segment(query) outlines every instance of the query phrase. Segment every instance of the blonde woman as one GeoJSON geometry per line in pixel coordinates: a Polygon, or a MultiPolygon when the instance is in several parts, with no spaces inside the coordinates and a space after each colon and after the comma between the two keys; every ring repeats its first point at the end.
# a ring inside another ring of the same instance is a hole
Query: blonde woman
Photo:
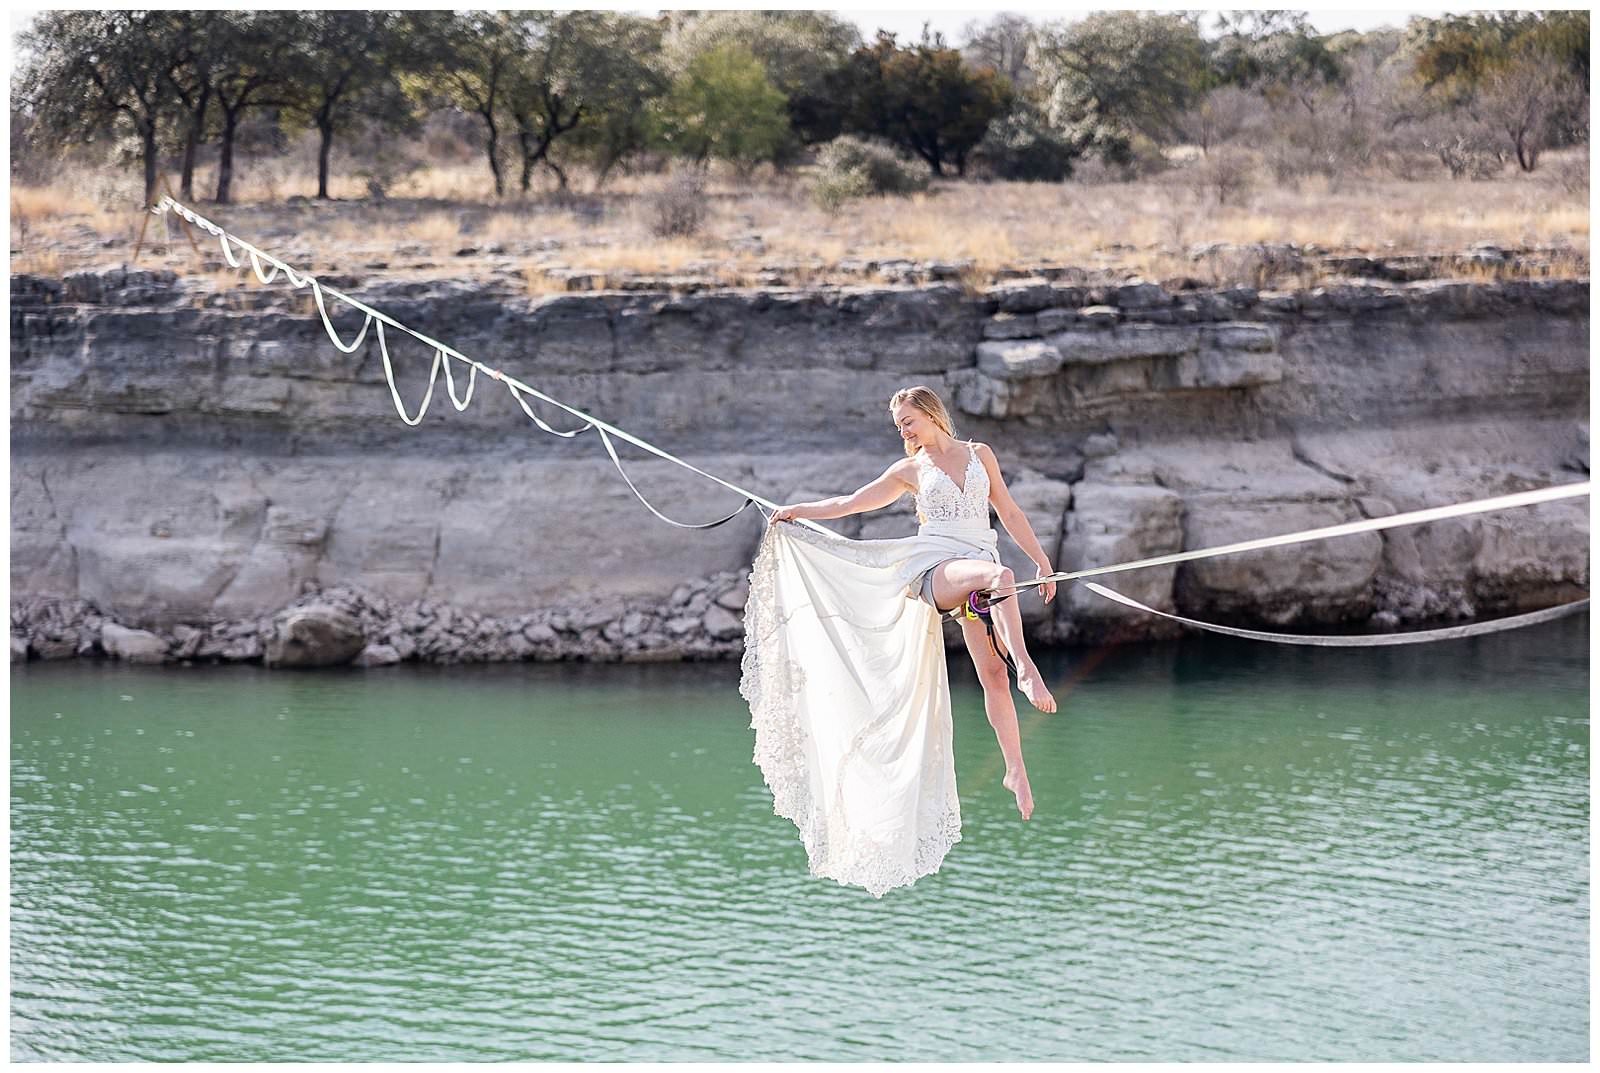
{"type": "MultiPolygon", "coordinates": [[[[907,454],[854,494],[775,508],[752,570],[741,692],[751,704],[757,761],[773,791],[775,811],[795,821],[806,845],[811,872],[878,893],[938,869],[944,854],[960,837],[940,611],[962,606],[976,590],[1002,596],[1016,591],[1014,573],[1000,563],[990,506],[1043,576],[1053,571],[1048,557],[1005,486],[995,454],[987,445],[956,439],[947,409],[934,391],[919,385],[894,393],[888,409],[907,454]],[[886,540],[851,540],[799,523],[882,509],[908,492],[916,497],[920,525],[916,535],[886,540]]],[[[1016,667],[1019,687],[1040,711],[1054,712],[1055,701],[1027,652],[1016,598],[993,606],[997,650],[981,622],[962,618],[964,638],[984,690],[986,710],[1006,762],[1004,781],[1025,821],[1034,809],[1007,672],[1008,655],[1016,667]]],[[[1037,587],[1046,603],[1053,599],[1055,585],[1037,587]]]]}

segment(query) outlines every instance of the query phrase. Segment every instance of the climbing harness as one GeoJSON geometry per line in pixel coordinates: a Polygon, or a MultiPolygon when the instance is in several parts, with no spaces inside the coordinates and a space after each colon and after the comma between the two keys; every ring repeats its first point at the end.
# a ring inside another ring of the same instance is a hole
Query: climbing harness
{"type": "Polygon", "coordinates": [[[985,627],[991,648],[1005,663],[1015,678],[1018,674],[1016,666],[1009,651],[1001,651],[992,619],[992,605],[997,602],[989,599],[989,590],[977,590],[970,593],[964,607],[954,609],[951,615],[963,615],[967,620],[981,621],[985,627]]]}

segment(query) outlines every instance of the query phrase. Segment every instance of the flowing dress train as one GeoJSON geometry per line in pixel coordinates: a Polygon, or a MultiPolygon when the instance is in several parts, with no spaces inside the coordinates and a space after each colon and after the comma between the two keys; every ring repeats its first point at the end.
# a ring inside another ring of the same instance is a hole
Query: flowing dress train
{"type": "Polygon", "coordinates": [[[972,447],[962,487],[919,451],[917,504],[925,520],[915,535],[883,540],[854,540],[787,523],[769,524],[752,566],[740,691],[751,707],[755,759],[773,795],[775,813],[797,824],[812,875],[864,888],[876,897],[938,870],[947,852],[961,838],[949,694],[941,618],[931,606],[913,597],[924,571],[948,559],[971,558],[999,562],[996,532],[989,526],[988,477],[972,447]]]}

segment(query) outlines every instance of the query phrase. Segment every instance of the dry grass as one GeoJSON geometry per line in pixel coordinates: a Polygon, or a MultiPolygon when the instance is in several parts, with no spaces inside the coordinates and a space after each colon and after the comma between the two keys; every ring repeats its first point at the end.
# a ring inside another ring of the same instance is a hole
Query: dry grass
{"type": "MultiPolygon", "coordinates": [[[[565,290],[566,282],[546,275],[546,269],[585,270],[602,283],[622,274],[673,275],[688,271],[735,287],[756,282],[765,267],[778,267],[789,282],[861,281],[861,274],[832,271],[841,260],[907,259],[973,263],[964,278],[977,285],[1002,268],[1054,263],[1124,271],[1156,278],[1202,274],[1187,252],[1196,243],[1290,243],[1373,256],[1460,252],[1477,242],[1569,250],[1530,271],[1560,277],[1588,274],[1589,212],[1587,191],[1566,189],[1552,178],[1560,157],[1552,153],[1534,176],[1510,173],[1489,181],[1305,180],[1296,190],[1258,183],[1232,204],[1220,205],[1192,185],[1182,170],[1136,183],[994,184],[942,181],[921,195],[851,201],[830,213],[807,198],[804,177],[767,175],[749,183],[714,174],[705,226],[692,238],[659,239],[651,234],[643,200],[665,183],[665,176],[620,176],[598,194],[560,195],[544,177],[534,196],[494,201],[486,169],[479,164],[429,168],[394,188],[386,204],[360,200],[284,205],[282,198],[314,192],[314,177],[270,175],[256,182],[242,169],[234,206],[194,205],[200,212],[271,252],[314,251],[313,271],[350,270],[359,255],[377,256],[395,272],[481,272],[472,259],[408,262],[419,252],[442,259],[467,246],[501,248],[520,265],[530,294],[565,290]]],[[[46,188],[17,187],[12,192],[13,268],[68,270],[127,259],[140,222],[138,210],[114,208],[111,196],[124,197],[125,176],[84,176],[46,188]]],[[[186,243],[165,237],[164,224],[151,230],[141,262],[200,272],[186,243]]],[[[361,198],[365,183],[342,177],[331,183],[335,197],[361,198]]],[[[196,190],[210,189],[202,171],[196,190]]]]}
{"type": "Polygon", "coordinates": [[[90,198],[76,192],[55,186],[45,187],[12,187],[9,205],[13,224],[21,220],[40,221],[55,217],[90,214],[98,211],[99,206],[90,198]]]}
{"type": "Polygon", "coordinates": [[[34,275],[59,279],[73,269],[62,254],[52,249],[36,248],[20,251],[13,251],[11,261],[13,273],[26,273],[34,275]]]}

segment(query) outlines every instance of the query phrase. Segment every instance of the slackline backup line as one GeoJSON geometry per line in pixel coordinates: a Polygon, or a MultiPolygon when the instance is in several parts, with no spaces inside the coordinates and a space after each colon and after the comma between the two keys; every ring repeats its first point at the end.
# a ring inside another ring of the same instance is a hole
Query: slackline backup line
{"type": "MultiPolygon", "coordinates": [[[[679,528],[706,529],[727,523],[753,503],[775,509],[775,503],[705,471],[579,409],[570,406],[405,325],[269,255],[178,202],[168,192],[149,211],[158,216],[170,212],[217,237],[223,257],[233,269],[243,267],[234,247],[245,252],[259,282],[269,285],[280,272],[296,290],[310,285],[319,316],[330,339],[341,352],[352,353],[361,346],[369,329],[375,324],[380,358],[396,410],[408,427],[420,424],[430,404],[442,366],[449,398],[458,412],[470,404],[479,371],[504,384],[527,416],[543,431],[567,439],[593,428],[599,432],[607,453],[635,496],[658,518],[679,528]],[[665,516],[644,498],[624,470],[607,432],[745,496],[746,502],[728,516],[706,524],[681,523],[665,516]],[[415,416],[408,414],[396,385],[385,332],[386,325],[409,335],[435,350],[427,388],[415,416]],[[366,315],[353,341],[345,344],[333,326],[324,300],[327,294],[366,315]],[[586,422],[575,430],[554,429],[531,409],[525,395],[547,402],[586,422]],[[464,395],[458,396],[451,361],[463,362],[470,370],[464,395]]],[[[1590,482],[1584,482],[1180,553],[1068,573],[1058,573],[1015,584],[1012,592],[974,607],[957,608],[951,615],[966,613],[989,620],[988,607],[1034,585],[1188,561],[1555,500],[1589,494],[1590,482]]],[[[1206,623],[1158,611],[1095,583],[1085,583],[1088,589],[1104,598],[1193,627],[1236,636],[1280,643],[1344,646],[1394,645],[1469,636],[1555,619],[1588,606],[1588,598],[1558,607],[1493,621],[1403,634],[1319,637],[1252,631],[1206,623]]],[[[828,535],[837,535],[809,519],[792,520],[828,535]]]]}

